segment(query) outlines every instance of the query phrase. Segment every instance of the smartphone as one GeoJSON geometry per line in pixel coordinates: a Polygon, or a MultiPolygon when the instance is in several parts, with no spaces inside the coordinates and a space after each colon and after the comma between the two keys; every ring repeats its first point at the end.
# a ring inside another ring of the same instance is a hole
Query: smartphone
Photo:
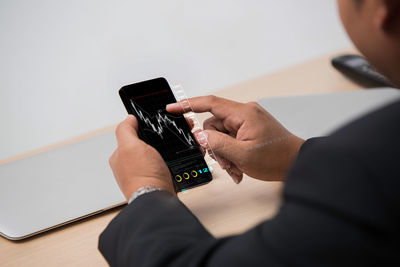
{"type": "Polygon", "coordinates": [[[138,121],[138,137],[155,148],[161,155],[166,164],[170,170],[176,192],[184,191],[190,188],[206,184],[212,180],[212,175],[204,159],[199,146],[194,137],[184,116],[168,113],[166,110],[166,104],[177,102],[166,79],[164,78],[158,78],[125,86],[120,89],[119,93],[123,103],[128,113],[134,115],[138,121]]]}
{"type": "Polygon", "coordinates": [[[347,54],[333,58],[331,62],[334,67],[350,78],[359,83],[363,86],[368,87],[395,87],[386,77],[381,74],[373,67],[369,63],[365,58],[358,55],[347,54]]]}

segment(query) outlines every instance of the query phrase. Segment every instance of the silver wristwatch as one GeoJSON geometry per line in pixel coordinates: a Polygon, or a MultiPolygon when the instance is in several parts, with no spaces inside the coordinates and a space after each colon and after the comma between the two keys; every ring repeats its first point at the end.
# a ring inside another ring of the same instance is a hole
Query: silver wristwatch
{"type": "Polygon", "coordinates": [[[148,186],[143,186],[137,189],[132,195],[128,201],[128,205],[129,204],[134,201],[134,200],[140,196],[145,194],[148,193],[156,191],[161,191],[162,189],[158,187],[152,186],[146,185],[148,186]]]}

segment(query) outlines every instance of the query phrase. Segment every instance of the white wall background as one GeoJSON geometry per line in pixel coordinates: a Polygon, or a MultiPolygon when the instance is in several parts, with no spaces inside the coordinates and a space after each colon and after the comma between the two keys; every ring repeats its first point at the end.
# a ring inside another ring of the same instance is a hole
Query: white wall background
{"type": "Polygon", "coordinates": [[[201,95],[317,56],[332,51],[348,47],[350,44],[340,25],[334,0],[213,0],[196,1],[192,0],[153,0],[141,1],[75,0],[63,1],[41,0],[32,1],[12,0],[1,0],[0,8],[0,159],[21,153],[118,122],[125,117],[125,111],[116,92],[123,85],[158,76],[165,76],[172,84],[181,83],[189,96],[201,95]]]}

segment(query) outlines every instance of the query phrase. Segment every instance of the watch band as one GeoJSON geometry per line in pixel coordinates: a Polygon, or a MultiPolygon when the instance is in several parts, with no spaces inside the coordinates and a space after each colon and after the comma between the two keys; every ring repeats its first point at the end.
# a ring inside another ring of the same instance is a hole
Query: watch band
{"type": "Polygon", "coordinates": [[[145,194],[148,193],[156,191],[161,191],[162,189],[158,187],[146,185],[139,188],[134,192],[128,201],[128,205],[129,204],[134,201],[134,200],[140,196],[145,194]]]}

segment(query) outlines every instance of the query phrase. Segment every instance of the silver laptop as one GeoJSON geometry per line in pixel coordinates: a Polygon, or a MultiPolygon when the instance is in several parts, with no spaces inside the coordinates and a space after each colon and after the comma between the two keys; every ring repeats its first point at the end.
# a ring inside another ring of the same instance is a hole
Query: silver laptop
{"type": "Polygon", "coordinates": [[[16,240],[22,239],[65,224],[123,204],[125,200],[116,183],[108,163],[108,158],[116,147],[115,134],[111,132],[92,137],[88,139],[6,164],[0,166],[0,234],[9,239],[16,240]]]}
{"type": "Polygon", "coordinates": [[[350,91],[298,96],[265,98],[261,99],[257,102],[281,122],[284,126],[294,134],[304,139],[320,136],[324,136],[352,121],[372,111],[396,101],[400,100],[400,90],[391,88],[381,88],[377,89],[373,89],[350,91]]]}
{"type": "MultiPolygon", "coordinates": [[[[123,204],[125,200],[114,179],[108,164],[108,158],[116,147],[114,132],[109,132],[85,140],[58,148],[0,166],[0,234],[9,239],[15,240],[22,239],[117,206],[123,204]]],[[[392,89],[378,89],[327,94],[291,97],[268,98],[260,99],[259,103],[277,118],[292,132],[303,138],[325,135],[349,121],[361,116],[367,112],[400,99],[399,91],[392,89]]]]}

